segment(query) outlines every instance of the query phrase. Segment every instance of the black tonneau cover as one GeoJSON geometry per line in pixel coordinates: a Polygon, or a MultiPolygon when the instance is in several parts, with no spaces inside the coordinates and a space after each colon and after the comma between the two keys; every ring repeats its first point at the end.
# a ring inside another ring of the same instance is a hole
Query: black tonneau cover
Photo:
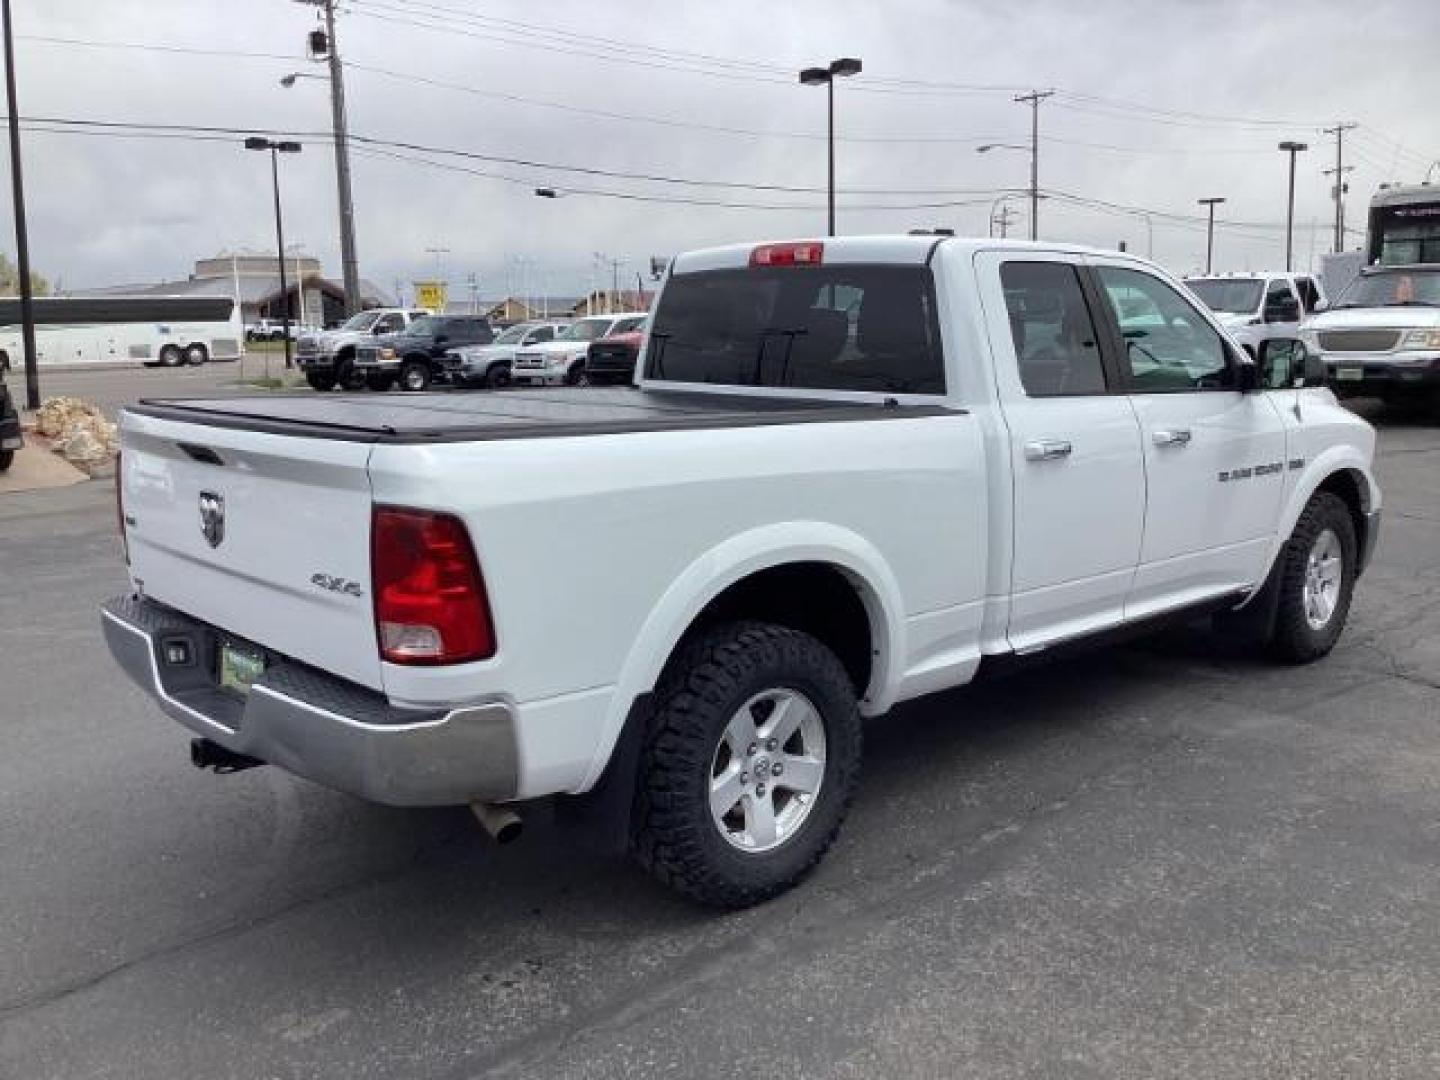
{"type": "Polygon", "coordinates": [[[621,388],[559,388],[529,392],[515,391],[336,395],[305,392],[222,399],[147,399],[124,410],[141,415],[219,427],[358,442],[389,443],[472,441],[617,433],[919,417],[955,412],[938,405],[901,405],[895,402],[857,403],[621,388]]]}

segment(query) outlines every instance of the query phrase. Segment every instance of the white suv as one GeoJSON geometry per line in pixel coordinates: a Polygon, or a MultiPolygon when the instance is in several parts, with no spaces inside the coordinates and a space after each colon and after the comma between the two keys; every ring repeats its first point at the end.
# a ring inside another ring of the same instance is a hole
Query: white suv
{"type": "Polygon", "coordinates": [[[582,318],[571,324],[551,341],[517,352],[512,367],[512,380],[518,384],[556,384],[579,385],[585,383],[585,362],[591,342],[614,334],[630,332],[641,327],[648,316],[644,311],[582,318]]]}
{"type": "Polygon", "coordinates": [[[1314,277],[1283,272],[1248,272],[1189,278],[1184,282],[1217,316],[1232,336],[1253,357],[1262,341],[1296,338],[1301,322],[1316,310],[1324,295],[1314,277]]]}

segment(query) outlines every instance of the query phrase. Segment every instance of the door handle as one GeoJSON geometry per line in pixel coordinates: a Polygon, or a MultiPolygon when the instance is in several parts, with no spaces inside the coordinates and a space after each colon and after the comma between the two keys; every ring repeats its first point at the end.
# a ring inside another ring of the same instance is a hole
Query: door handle
{"type": "Polygon", "coordinates": [[[1023,448],[1026,460],[1033,461],[1053,460],[1069,456],[1072,452],[1072,445],[1068,440],[1048,439],[1042,439],[1025,443],[1023,448]]]}
{"type": "Polygon", "coordinates": [[[1152,435],[1153,442],[1157,447],[1174,446],[1183,446],[1189,444],[1193,436],[1189,429],[1160,429],[1154,431],[1152,435]]]}

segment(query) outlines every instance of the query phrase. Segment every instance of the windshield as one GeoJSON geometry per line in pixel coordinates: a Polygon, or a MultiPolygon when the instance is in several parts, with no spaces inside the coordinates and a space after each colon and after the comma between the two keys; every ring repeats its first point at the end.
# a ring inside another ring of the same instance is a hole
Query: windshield
{"type": "Polygon", "coordinates": [[[368,330],[379,317],[375,312],[362,312],[354,315],[340,326],[341,330],[368,330]]]}
{"type": "Polygon", "coordinates": [[[561,333],[557,335],[555,340],[574,341],[593,341],[604,335],[611,324],[611,319],[584,319],[572,324],[561,333]]]}
{"type": "Polygon", "coordinates": [[[945,384],[932,278],[928,267],[853,264],[849,265],[758,267],[677,274],[669,279],[652,320],[646,370],[648,379],[682,382],[888,392],[944,393],[945,384]]]}
{"type": "Polygon", "coordinates": [[[531,327],[525,324],[520,324],[507,328],[493,340],[495,344],[519,344],[531,327]]]}
{"type": "Polygon", "coordinates": [[[1262,282],[1258,279],[1193,279],[1186,282],[1189,288],[1213,311],[1218,313],[1251,314],[1259,308],[1262,288],[1262,282]]]}
{"type": "Polygon", "coordinates": [[[1354,280],[1334,306],[1340,308],[1405,306],[1440,306],[1440,271],[1407,270],[1365,274],[1354,280]]]}

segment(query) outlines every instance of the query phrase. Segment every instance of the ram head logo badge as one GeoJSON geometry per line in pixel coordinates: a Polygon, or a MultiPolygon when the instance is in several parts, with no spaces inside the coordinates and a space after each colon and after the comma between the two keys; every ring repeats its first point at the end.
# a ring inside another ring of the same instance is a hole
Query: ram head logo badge
{"type": "Polygon", "coordinates": [[[224,499],[220,494],[208,491],[201,491],[199,495],[199,508],[202,533],[211,548],[217,548],[225,538],[225,518],[224,499]]]}

